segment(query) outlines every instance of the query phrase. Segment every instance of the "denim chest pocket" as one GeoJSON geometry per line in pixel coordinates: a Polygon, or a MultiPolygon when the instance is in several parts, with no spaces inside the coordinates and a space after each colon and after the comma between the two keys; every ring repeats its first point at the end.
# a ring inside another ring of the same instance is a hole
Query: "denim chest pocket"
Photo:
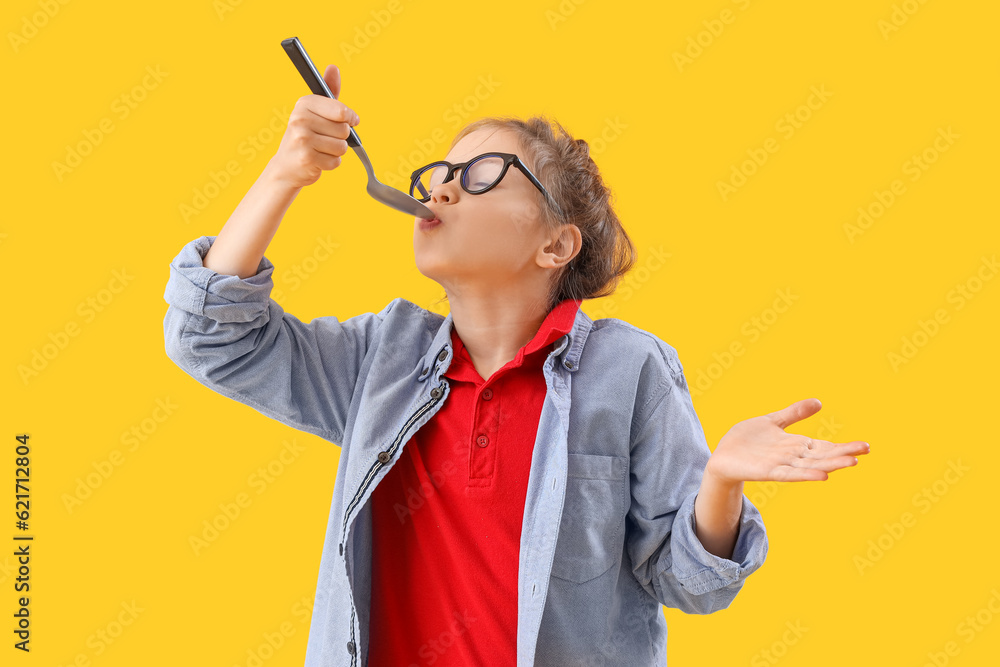
{"type": "Polygon", "coordinates": [[[552,569],[552,576],[578,583],[584,583],[608,571],[621,554],[626,508],[626,490],[627,459],[620,456],[568,453],[566,495],[552,569]]]}

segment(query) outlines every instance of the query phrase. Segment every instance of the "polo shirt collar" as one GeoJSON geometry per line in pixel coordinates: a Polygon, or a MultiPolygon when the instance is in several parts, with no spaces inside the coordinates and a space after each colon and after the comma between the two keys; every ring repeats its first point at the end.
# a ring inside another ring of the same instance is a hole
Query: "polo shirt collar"
{"type": "MultiPolygon", "coordinates": [[[[563,357],[562,366],[571,372],[577,370],[585,341],[591,329],[593,321],[580,307],[582,299],[564,299],[546,317],[535,336],[522,349],[523,353],[531,353],[557,342],[554,352],[563,357]]],[[[436,380],[445,373],[450,366],[455,353],[455,347],[452,336],[453,328],[453,317],[450,312],[441,322],[430,346],[424,356],[419,380],[426,380],[430,375],[430,371],[434,368],[436,380]]]]}
{"type": "MultiPolygon", "coordinates": [[[[544,319],[532,339],[518,350],[513,361],[515,366],[521,366],[527,356],[549,346],[572,329],[576,313],[580,306],[581,300],[575,299],[565,299],[554,307],[544,319]]],[[[452,363],[444,374],[454,379],[462,379],[473,381],[479,377],[478,371],[474,368],[470,354],[453,326],[450,333],[454,351],[452,363]]]]}

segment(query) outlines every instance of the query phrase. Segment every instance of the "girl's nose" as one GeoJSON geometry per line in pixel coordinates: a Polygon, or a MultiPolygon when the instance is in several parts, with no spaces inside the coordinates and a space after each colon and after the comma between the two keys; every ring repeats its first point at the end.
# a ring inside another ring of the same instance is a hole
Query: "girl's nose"
{"type": "Polygon", "coordinates": [[[453,180],[446,183],[441,183],[434,186],[431,190],[430,197],[430,201],[437,202],[451,203],[456,195],[453,186],[457,182],[453,180]]]}

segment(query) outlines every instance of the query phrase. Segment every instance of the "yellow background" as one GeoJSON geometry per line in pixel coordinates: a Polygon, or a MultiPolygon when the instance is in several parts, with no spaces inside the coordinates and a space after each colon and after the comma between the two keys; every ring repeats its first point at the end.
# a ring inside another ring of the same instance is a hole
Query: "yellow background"
{"type": "MultiPolygon", "coordinates": [[[[591,145],[640,256],[636,269],[613,297],[583,303],[591,317],[614,315],[660,336],[678,350],[700,414],[711,448],[734,423],[816,396],[825,408],[788,432],[871,443],[871,454],[824,482],[745,485],[769,529],[770,553],[729,609],[704,617],[667,609],[670,665],[988,665],[1000,650],[1000,576],[997,572],[997,332],[1000,283],[983,262],[997,256],[998,61],[996,3],[966,1],[805,3],[792,0],[715,0],[661,5],[594,0],[488,3],[399,1],[174,3],[5,1],[2,57],[5,214],[0,226],[0,260],[6,289],[2,404],[3,547],[0,562],[2,664],[70,665],[81,655],[93,665],[249,665],[269,634],[287,632],[266,666],[301,665],[339,450],[202,387],[164,354],[162,323],[169,262],[186,242],[219,231],[281,140],[267,125],[309,91],[279,45],[297,35],[321,71],[331,62],[342,67],[342,99],[362,116],[357,130],[379,175],[443,157],[457,127],[482,115],[546,113],[591,145]],[[31,655],[13,649],[13,456],[18,433],[31,434],[31,655]],[[188,541],[243,492],[252,502],[198,555],[188,541]],[[905,189],[853,242],[845,230],[898,179],[905,189]],[[779,148],[726,198],[718,186],[768,141],[779,148]],[[286,440],[305,449],[263,488],[250,477],[279,457],[286,440]],[[76,505],[65,501],[102,466],[113,472],[76,505]],[[82,145],[79,165],[60,175],[54,165],[82,145]],[[212,180],[233,160],[240,172],[216,190],[212,180]],[[780,119],[797,112],[804,119],[790,136],[780,119]],[[443,131],[448,138],[422,153],[418,142],[443,131]],[[203,209],[185,220],[181,209],[207,194],[203,209]],[[796,296],[791,306],[773,310],[780,289],[796,296]],[[934,140],[950,127],[954,141],[935,153],[934,140]],[[116,632],[119,617],[131,621],[110,644],[97,633],[116,632]],[[894,366],[906,338],[917,352],[894,366]],[[934,162],[914,173],[912,159],[925,153],[934,162]],[[812,86],[830,94],[808,108],[812,86]],[[37,374],[22,373],[45,350],[37,374]],[[957,300],[959,284],[974,298],[957,300]],[[735,342],[743,354],[724,358],[735,342]]],[[[299,194],[268,252],[283,307],[302,319],[377,311],[398,295],[444,314],[441,288],[418,273],[412,260],[412,219],[367,197],[363,166],[349,154],[342,166],[299,194]],[[338,244],[331,258],[318,262],[320,241],[338,244]]]]}

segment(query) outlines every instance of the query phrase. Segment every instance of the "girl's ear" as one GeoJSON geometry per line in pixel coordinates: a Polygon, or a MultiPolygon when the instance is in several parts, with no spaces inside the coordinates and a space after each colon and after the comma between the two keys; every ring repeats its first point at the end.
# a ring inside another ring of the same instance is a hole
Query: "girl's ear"
{"type": "Polygon", "coordinates": [[[560,228],[560,233],[556,241],[563,251],[559,257],[565,256],[571,258],[575,257],[579,253],[582,248],[582,235],[579,229],[576,225],[569,223],[565,223],[560,228]]]}
{"type": "Polygon", "coordinates": [[[543,252],[549,254],[555,254],[554,260],[558,263],[565,261],[569,261],[577,255],[582,247],[582,236],[577,226],[569,223],[566,223],[560,227],[558,235],[553,237],[549,245],[544,248],[543,252]]]}

